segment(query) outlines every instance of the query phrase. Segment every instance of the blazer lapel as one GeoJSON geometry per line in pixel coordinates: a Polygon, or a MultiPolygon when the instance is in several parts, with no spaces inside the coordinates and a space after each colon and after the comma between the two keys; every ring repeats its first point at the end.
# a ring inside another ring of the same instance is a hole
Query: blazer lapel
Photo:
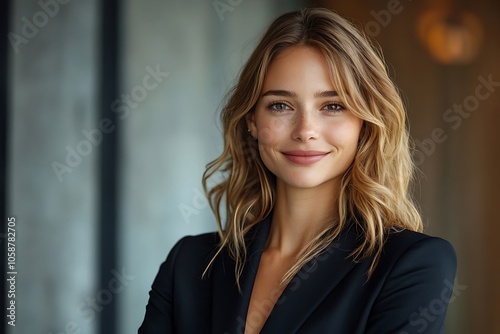
{"type": "Polygon", "coordinates": [[[261,333],[293,333],[297,332],[301,325],[324,299],[337,285],[354,266],[354,262],[349,257],[356,244],[356,238],[355,227],[351,227],[340,234],[338,238],[321,254],[317,258],[316,260],[306,264],[295,276],[285,289],[272,311],[262,329],[261,333]]]}
{"type": "Polygon", "coordinates": [[[234,271],[235,269],[234,260],[230,258],[229,254],[225,251],[221,253],[214,263],[211,272],[213,276],[212,316],[212,333],[243,333],[245,326],[246,316],[259,262],[269,234],[271,219],[271,215],[253,228],[249,233],[249,244],[247,250],[248,257],[247,262],[240,278],[242,293],[239,292],[236,284],[234,271]]]}
{"type": "MultiPolygon", "coordinates": [[[[357,235],[353,226],[340,234],[338,238],[314,261],[306,264],[286,287],[263,327],[260,333],[294,333],[324,299],[338,284],[353,267],[354,263],[349,257],[356,244],[357,235]]],[[[224,250],[214,263],[210,274],[212,278],[212,333],[222,333],[227,334],[244,333],[247,312],[255,279],[261,256],[269,234],[272,214],[260,223],[249,233],[248,260],[240,279],[242,292],[239,293],[235,280],[234,269],[234,262],[224,250]]]]}

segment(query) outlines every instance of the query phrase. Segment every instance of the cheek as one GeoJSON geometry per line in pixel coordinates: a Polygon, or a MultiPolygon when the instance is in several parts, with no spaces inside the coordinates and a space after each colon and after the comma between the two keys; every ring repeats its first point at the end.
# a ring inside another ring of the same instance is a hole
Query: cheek
{"type": "Polygon", "coordinates": [[[272,145],[276,143],[279,139],[286,135],[287,127],[285,122],[280,119],[263,119],[257,123],[258,131],[258,140],[260,145],[272,145]]]}
{"type": "Polygon", "coordinates": [[[346,150],[356,150],[358,145],[359,136],[361,127],[358,122],[347,122],[338,125],[334,130],[328,132],[328,141],[332,143],[336,143],[339,147],[343,147],[345,151],[346,150]]]}

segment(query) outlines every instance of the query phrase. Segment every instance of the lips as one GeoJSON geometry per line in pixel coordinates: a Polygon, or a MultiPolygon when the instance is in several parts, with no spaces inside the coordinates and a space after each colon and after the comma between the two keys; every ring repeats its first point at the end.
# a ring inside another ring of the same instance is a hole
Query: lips
{"type": "Polygon", "coordinates": [[[310,150],[294,150],[290,151],[282,152],[286,158],[293,163],[301,165],[310,165],[315,163],[321,160],[330,153],[329,152],[310,150]]]}

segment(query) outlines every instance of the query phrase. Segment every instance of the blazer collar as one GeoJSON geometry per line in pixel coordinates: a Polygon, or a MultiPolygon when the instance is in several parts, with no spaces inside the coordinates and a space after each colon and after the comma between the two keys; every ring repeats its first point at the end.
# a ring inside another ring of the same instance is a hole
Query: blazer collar
{"type": "Polygon", "coordinates": [[[239,333],[243,334],[244,330],[249,303],[255,279],[261,256],[265,246],[270,229],[272,216],[271,214],[266,219],[256,225],[248,234],[249,241],[247,251],[248,256],[247,261],[240,278],[241,292],[239,292],[236,284],[234,260],[230,257],[227,251],[221,252],[213,265],[212,326],[212,333],[221,333],[228,334],[239,333]]]}
{"type": "MultiPolygon", "coordinates": [[[[335,287],[353,267],[354,263],[349,257],[356,244],[356,234],[353,228],[344,230],[333,243],[314,260],[304,265],[287,286],[273,309],[260,333],[289,333],[296,332],[303,322],[308,318],[310,314],[335,287]]],[[[240,295],[235,282],[234,262],[229,256],[227,252],[222,252],[213,267],[212,333],[237,334],[243,334],[251,295],[257,271],[270,229],[272,214],[249,232],[250,241],[248,248],[248,260],[240,279],[242,291],[240,295]]]]}

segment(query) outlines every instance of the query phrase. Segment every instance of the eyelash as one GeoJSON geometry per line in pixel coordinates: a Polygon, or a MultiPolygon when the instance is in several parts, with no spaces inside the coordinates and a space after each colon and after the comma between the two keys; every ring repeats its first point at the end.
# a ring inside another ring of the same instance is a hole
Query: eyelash
{"type": "Polygon", "coordinates": [[[282,112],[288,109],[276,109],[277,104],[278,105],[282,105],[287,107],[286,108],[292,109],[291,108],[286,102],[276,101],[278,102],[273,102],[268,105],[267,108],[272,111],[275,112],[282,112]]]}
{"type": "MultiPolygon", "coordinates": [[[[287,102],[283,101],[278,101],[270,103],[266,108],[276,113],[280,113],[289,109],[278,109],[274,108],[278,105],[282,105],[287,107],[286,108],[292,109],[288,104],[287,102]]],[[[340,112],[345,110],[345,109],[344,105],[338,102],[330,102],[325,105],[322,109],[329,106],[335,106],[335,109],[326,109],[327,111],[336,112],[334,113],[340,112]]]]}

